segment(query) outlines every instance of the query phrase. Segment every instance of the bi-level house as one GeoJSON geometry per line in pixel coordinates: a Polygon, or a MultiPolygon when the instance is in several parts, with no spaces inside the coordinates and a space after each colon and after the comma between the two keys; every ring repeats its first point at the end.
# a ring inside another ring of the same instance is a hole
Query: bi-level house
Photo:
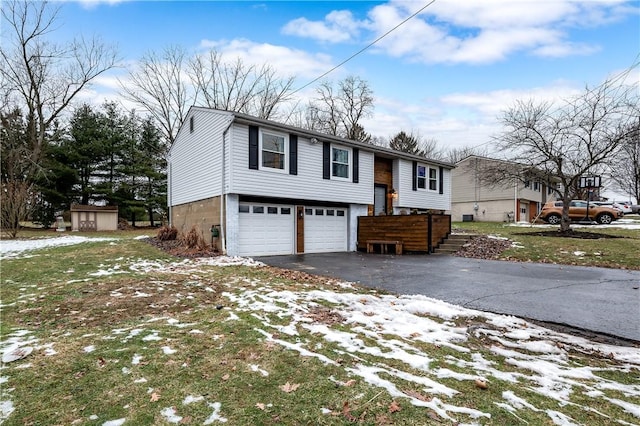
{"type": "Polygon", "coordinates": [[[230,255],[251,256],[326,252],[355,251],[358,246],[358,216],[403,215],[450,210],[452,164],[427,159],[384,148],[281,124],[239,113],[192,106],[169,152],[169,196],[170,222],[184,233],[194,225],[224,252],[230,255]]]}
{"type": "MultiPolygon", "coordinates": [[[[555,193],[552,186],[556,184],[533,179],[509,179],[498,185],[487,185],[483,177],[483,170],[506,161],[475,155],[471,155],[456,163],[456,167],[452,174],[452,221],[470,221],[504,222],[523,221],[530,222],[534,220],[542,207],[547,201],[555,200],[555,193]]],[[[515,162],[508,165],[513,166],[515,162]]]]}

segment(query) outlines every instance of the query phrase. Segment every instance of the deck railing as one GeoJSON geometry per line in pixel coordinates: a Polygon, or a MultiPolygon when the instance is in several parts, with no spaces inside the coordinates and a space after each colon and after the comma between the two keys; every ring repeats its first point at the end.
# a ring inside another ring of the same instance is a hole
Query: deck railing
{"type": "Polygon", "coordinates": [[[373,216],[358,216],[358,250],[367,250],[367,240],[385,240],[402,241],[404,252],[421,252],[432,253],[451,232],[451,216],[442,214],[421,214],[415,215],[373,216]]]}

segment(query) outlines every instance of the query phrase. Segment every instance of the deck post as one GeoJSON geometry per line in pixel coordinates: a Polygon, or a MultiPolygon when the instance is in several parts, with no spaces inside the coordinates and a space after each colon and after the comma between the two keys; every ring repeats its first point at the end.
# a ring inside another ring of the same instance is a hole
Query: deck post
{"type": "Polygon", "coordinates": [[[433,219],[433,215],[430,213],[426,216],[428,216],[427,231],[427,242],[428,252],[429,254],[433,253],[432,238],[433,219]]]}

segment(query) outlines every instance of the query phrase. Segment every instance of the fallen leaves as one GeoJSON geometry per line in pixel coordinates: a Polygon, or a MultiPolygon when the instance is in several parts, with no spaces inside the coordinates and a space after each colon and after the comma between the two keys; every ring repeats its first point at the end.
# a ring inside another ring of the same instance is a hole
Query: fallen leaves
{"type": "Polygon", "coordinates": [[[393,413],[401,411],[401,408],[399,404],[394,400],[390,405],[388,409],[390,413],[393,413]]]}
{"type": "Polygon", "coordinates": [[[407,390],[403,392],[409,396],[417,399],[424,402],[430,402],[432,398],[417,391],[411,390],[407,390]]]}
{"type": "Polygon", "coordinates": [[[153,392],[150,397],[150,401],[153,402],[157,402],[160,398],[160,394],[156,392],[153,392]]]}
{"type": "Polygon", "coordinates": [[[290,393],[295,391],[299,388],[300,384],[291,384],[290,382],[286,382],[285,384],[280,386],[279,388],[283,391],[287,393],[290,393]]]}
{"type": "Polygon", "coordinates": [[[351,414],[348,401],[345,401],[343,404],[342,414],[348,421],[352,422],[356,422],[357,418],[351,414]]]}

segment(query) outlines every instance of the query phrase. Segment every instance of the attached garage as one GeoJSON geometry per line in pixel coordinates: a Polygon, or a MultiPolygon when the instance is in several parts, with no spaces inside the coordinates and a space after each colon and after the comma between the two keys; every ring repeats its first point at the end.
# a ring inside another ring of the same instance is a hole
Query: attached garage
{"type": "Polygon", "coordinates": [[[286,205],[240,202],[239,207],[239,256],[277,255],[294,253],[294,235],[295,223],[294,206],[286,205]]]}
{"type": "Polygon", "coordinates": [[[305,207],[304,226],[304,253],[310,253],[333,252],[342,252],[347,251],[348,243],[347,208],[323,207],[305,207]]]}
{"type": "Polygon", "coordinates": [[[239,240],[238,255],[245,256],[281,255],[287,254],[302,253],[342,252],[348,251],[348,209],[344,207],[302,206],[249,202],[240,202],[238,208],[239,240]]]}

